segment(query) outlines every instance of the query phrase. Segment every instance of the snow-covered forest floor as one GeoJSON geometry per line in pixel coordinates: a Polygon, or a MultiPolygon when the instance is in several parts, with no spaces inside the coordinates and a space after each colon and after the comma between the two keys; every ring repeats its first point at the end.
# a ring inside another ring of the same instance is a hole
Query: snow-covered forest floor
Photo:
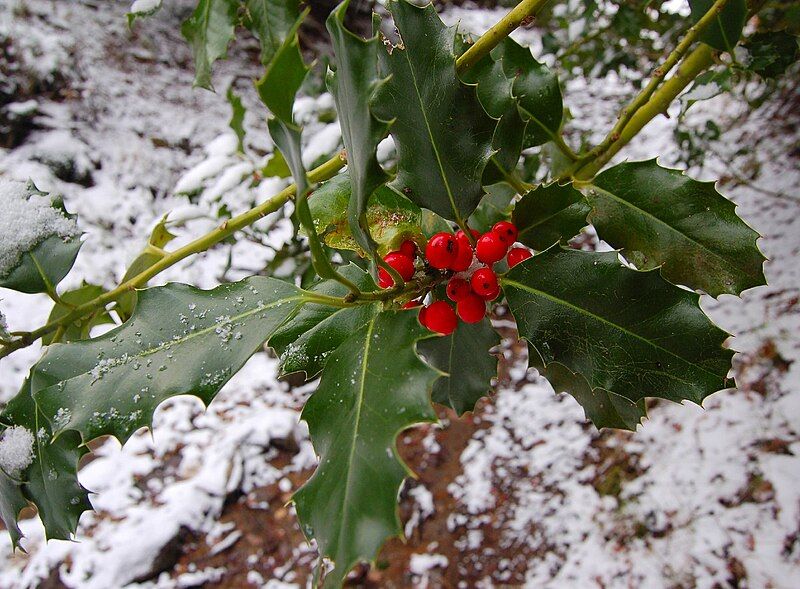
{"type": "MultiPolygon", "coordinates": [[[[731,340],[739,389],[718,393],[704,407],[656,403],[638,433],[597,433],[572,397],[557,394],[526,365],[525,350],[508,337],[496,394],[462,420],[440,411],[444,428],[420,427],[401,436],[400,450],[420,477],[404,486],[400,510],[408,540],[388,542],[372,571],[356,571],[356,585],[390,587],[800,587],[800,331],[800,98],[784,93],[750,114],[737,100],[721,97],[695,106],[690,119],[699,128],[712,116],[728,130],[691,176],[724,180],[723,191],[738,204],[738,213],[762,234],[769,286],[703,303],[716,323],[738,336],[731,340]]],[[[123,0],[4,0],[0,7],[0,51],[17,70],[11,80],[31,80],[18,88],[18,102],[1,107],[15,130],[0,150],[0,178],[33,179],[40,189],[61,193],[86,235],[79,261],[63,285],[116,284],[158,220],[170,212],[179,245],[215,226],[220,206],[237,213],[284,187],[286,180],[268,178],[253,191],[245,182],[272,147],[249,80],[259,75],[253,48],[240,41],[216,73],[217,94],[193,89],[191,53],[178,32],[190,2],[169,2],[158,18],[141,21],[129,32],[124,15],[130,3],[123,0]],[[232,81],[248,107],[248,158],[237,156],[224,91],[232,81]]],[[[12,553],[5,533],[0,540],[0,587],[304,587],[317,557],[303,539],[288,499],[314,468],[315,457],[298,411],[315,386],[276,380],[276,359],[261,352],[228,384],[206,412],[196,398],[176,398],[159,407],[153,432],[141,432],[122,448],[114,441],[101,442],[79,476],[98,512],[83,515],[75,542],[45,541],[37,518],[22,521],[27,553],[12,553]]],[[[207,287],[261,270],[291,231],[287,219],[267,218],[268,234],[212,250],[158,277],[207,287]]],[[[565,85],[565,100],[574,117],[567,129],[593,131],[599,138],[609,126],[625,88],[610,78],[591,85],[579,78],[565,85]]],[[[333,101],[325,94],[300,100],[299,115],[307,127],[307,165],[339,149],[339,125],[328,120],[333,101]]],[[[662,155],[662,164],[678,161],[672,120],[661,117],[621,155],[634,160],[662,155]]],[[[0,307],[15,330],[41,325],[50,310],[47,297],[1,292],[0,307]]],[[[0,361],[0,401],[14,394],[40,351],[32,347],[0,361]]],[[[502,12],[450,9],[445,19],[482,33],[502,12]]],[[[536,45],[535,33],[521,35],[536,45]]]]}

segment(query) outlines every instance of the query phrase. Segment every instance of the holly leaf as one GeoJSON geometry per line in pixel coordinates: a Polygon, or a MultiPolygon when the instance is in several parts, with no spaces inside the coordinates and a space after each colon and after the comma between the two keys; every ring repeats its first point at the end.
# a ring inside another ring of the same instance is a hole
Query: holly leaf
{"type": "Polygon", "coordinates": [[[375,114],[383,120],[394,120],[390,130],[396,144],[399,159],[396,186],[414,202],[446,218],[458,221],[468,218],[478,204],[482,195],[482,177],[484,169],[492,153],[492,140],[496,122],[486,114],[476,96],[475,89],[462,83],[456,75],[454,48],[455,31],[443,24],[432,5],[420,9],[405,0],[399,0],[391,4],[395,23],[402,39],[402,44],[383,56],[382,72],[392,77],[378,89],[375,101],[375,114]]]}
{"type": "Polygon", "coordinates": [[[798,43],[798,37],[785,31],[757,32],[747,39],[744,45],[748,52],[750,58],[745,68],[766,79],[775,79],[784,74],[788,67],[800,58],[800,47],[798,43]]]}
{"type": "Polygon", "coordinates": [[[565,244],[589,223],[586,219],[590,209],[582,194],[570,184],[563,185],[553,184],[538,187],[524,195],[515,205],[512,215],[512,221],[519,230],[518,241],[536,250],[543,250],[557,242],[565,244]]]}
{"type": "Polygon", "coordinates": [[[277,54],[292,30],[300,15],[299,0],[245,0],[245,26],[254,33],[259,40],[261,49],[260,58],[263,65],[268,66],[277,54]]]}
{"type": "Polygon", "coordinates": [[[536,146],[554,140],[559,132],[563,116],[563,100],[557,75],[544,65],[533,58],[529,48],[523,47],[510,38],[505,38],[502,44],[502,65],[505,75],[513,81],[512,92],[518,103],[521,117],[528,122],[524,147],[536,146]]]}
{"type": "Polygon", "coordinates": [[[194,85],[213,91],[211,76],[213,63],[218,59],[226,57],[228,44],[233,40],[239,5],[239,0],[199,0],[194,12],[182,25],[181,32],[192,48],[195,62],[195,74],[194,85]]]}
{"type": "MultiPolygon", "coordinates": [[[[164,247],[176,237],[167,228],[168,215],[165,215],[156,225],[153,229],[145,247],[140,253],[130,264],[122,280],[123,283],[137,276],[150,268],[160,261],[166,254],[164,247]]],[[[130,317],[136,305],[137,299],[137,291],[130,291],[120,296],[117,300],[117,305],[115,309],[123,321],[130,317]]]]}
{"type": "Polygon", "coordinates": [[[345,28],[343,20],[350,0],[345,0],[331,13],[326,23],[334,47],[336,70],[329,69],[326,78],[327,86],[334,98],[346,150],[351,192],[347,210],[347,214],[351,235],[363,251],[374,257],[376,245],[370,234],[371,225],[366,218],[369,199],[378,188],[388,180],[388,176],[378,163],[376,155],[377,145],[388,135],[389,123],[378,119],[373,115],[370,104],[376,90],[384,81],[378,75],[378,52],[381,44],[377,35],[365,41],[345,28]]]}
{"type": "Polygon", "coordinates": [[[229,126],[234,132],[237,138],[237,151],[244,154],[244,148],[245,130],[243,124],[246,110],[240,97],[235,94],[232,87],[229,87],[226,96],[227,100],[231,106],[232,114],[229,122],[229,126]]]}
{"type": "Polygon", "coordinates": [[[684,114],[691,106],[697,102],[710,99],[732,89],[732,71],[728,66],[721,69],[713,69],[702,73],[695,79],[689,91],[680,96],[681,107],[681,114],[684,114]]]}
{"type": "MultiPolygon", "coordinates": [[[[420,226],[422,213],[420,208],[395,190],[387,186],[381,186],[371,195],[365,214],[372,238],[375,242],[380,256],[396,250],[405,239],[421,240],[420,226]]],[[[343,173],[326,182],[314,191],[309,200],[309,206],[316,230],[319,235],[328,246],[338,249],[357,251],[362,257],[366,254],[351,232],[351,226],[348,221],[348,203],[352,203],[352,185],[348,173],[343,173]]]]}
{"type": "Polygon", "coordinates": [[[75,222],[76,216],[67,212],[60,197],[39,191],[33,183],[8,182],[0,184],[0,204],[7,218],[12,219],[17,227],[22,226],[25,230],[21,231],[11,226],[5,228],[0,225],[0,231],[7,229],[10,233],[0,238],[0,286],[25,293],[40,293],[52,290],[71,270],[81,246],[80,233],[75,222]]]}
{"type": "Polygon", "coordinates": [[[499,221],[508,219],[510,215],[510,208],[511,202],[516,194],[516,190],[505,183],[498,183],[485,187],[486,193],[481,202],[470,218],[468,225],[472,228],[482,233],[489,231],[494,224],[499,221]]]}
{"type": "Polygon", "coordinates": [[[346,574],[357,562],[373,560],[385,539],[402,532],[397,511],[397,495],[408,470],[397,455],[395,441],[399,432],[415,424],[437,421],[427,392],[439,373],[420,360],[414,349],[415,343],[427,334],[417,321],[416,312],[386,311],[377,315],[355,332],[330,355],[317,390],[306,404],[301,417],[308,423],[312,442],[321,462],[311,479],[294,495],[298,516],[307,535],[316,539],[321,556],[334,560],[336,567],[325,579],[327,585],[340,585],[346,574]]]}
{"type": "MultiPolygon", "coordinates": [[[[720,51],[732,52],[739,40],[747,17],[747,0],[729,0],[715,20],[700,36],[701,41],[720,51]]],[[[690,18],[693,22],[699,21],[714,4],[714,0],[690,0],[691,13],[690,18]]]]}
{"type": "Polygon", "coordinates": [[[32,392],[36,403],[52,425],[54,435],[59,436],[67,430],[77,430],[85,442],[103,435],[113,435],[124,443],[139,427],[150,427],[155,407],[168,398],[183,394],[193,394],[207,404],[245,362],[304,301],[302,291],[282,280],[253,277],[240,282],[222,285],[207,291],[176,283],[140,291],[138,304],[131,318],[123,325],[95,339],[51,346],[32,372],[32,392]]]}
{"type": "Polygon", "coordinates": [[[521,336],[531,343],[545,367],[555,362],[584,377],[592,390],[601,389],[637,402],[646,397],[658,397],[678,402],[689,400],[699,404],[709,395],[728,386],[727,376],[733,352],[721,347],[727,335],[710,321],[699,308],[699,295],[670,284],[655,271],[647,272],[636,271],[622,265],[616,252],[585,252],[554,246],[516,266],[500,281],[521,336]]]}
{"type": "MultiPolygon", "coordinates": [[[[281,374],[304,372],[309,379],[314,377],[321,372],[329,355],[336,349],[351,335],[372,319],[379,310],[378,304],[338,308],[326,305],[308,303],[302,307],[298,313],[276,330],[268,343],[279,354],[281,374]]],[[[371,292],[377,289],[369,273],[352,264],[340,269],[340,273],[357,285],[362,292],[371,292]]],[[[338,297],[342,297],[348,294],[348,289],[336,280],[325,280],[310,288],[311,292],[338,297]]]]}
{"type": "Polygon", "coordinates": [[[18,524],[19,513],[28,506],[28,502],[23,493],[21,484],[12,479],[0,469],[0,517],[3,521],[11,539],[13,549],[19,548],[19,541],[23,536],[18,524]]]}
{"type": "Polygon", "coordinates": [[[430,338],[419,342],[418,348],[429,364],[447,374],[433,383],[432,400],[438,403],[452,408],[459,416],[468,411],[473,411],[478,400],[490,392],[492,378],[497,376],[497,358],[488,351],[493,347],[499,345],[501,339],[487,318],[478,323],[472,324],[460,322],[454,332],[447,336],[430,338]]]}
{"type": "Polygon", "coordinates": [[[565,392],[571,395],[583,408],[586,419],[590,420],[598,429],[609,428],[630,430],[635,431],[637,427],[647,415],[645,398],[635,402],[601,388],[592,388],[584,377],[571,371],[563,365],[556,362],[544,366],[537,350],[529,343],[529,362],[531,366],[537,368],[538,372],[549,381],[556,393],[565,392]]]}
{"type": "Polygon", "coordinates": [[[620,164],[600,174],[586,190],[585,194],[592,207],[590,218],[601,238],[615,247],[624,248],[624,256],[641,270],[660,267],[662,275],[673,283],[680,284],[717,296],[724,293],[737,294],[748,288],[764,284],[763,263],[765,258],[756,245],[760,235],[743,222],[735,213],[736,205],[715,191],[714,182],[698,182],[676,170],[660,167],[655,160],[620,164]]]}
{"type": "MultiPolygon", "coordinates": [[[[62,293],[59,297],[62,302],[55,304],[48,318],[47,323],[51,323],[70,313],[76,307],[93,300],[105,293],[105,289],[101,286],[84,283],[76,289],[62,293]]],[[[92,328],[98,325],[113,323],[113,319],[104,308],[100,308],[89,316],[69,324],[62,333],[60,341],[65,342],[87,339],[92,328]]],[[[55,333],[47,333],[42,338],[42,343],[49,346],[54,339],[55,333]]]]}
{"type": "Polygon", "coordinates": [[[66,432],[55,440],[51,440],[52,434],[48,421],[36,405],[32,396],[30,379],[26,379],[19,393],[11,399],[0,417],[0,421],[25,428],[32,432],[34,439],[32,464],[25,470],[23,490],[27,496],[36,506],[45,529],[47,539],[69,540],[75,532],[82,512],[92,509],[87,490],[80,485],[77,475],[79,459],[89,450],[81,442],[80,436],[75,432],[66,432]]]}

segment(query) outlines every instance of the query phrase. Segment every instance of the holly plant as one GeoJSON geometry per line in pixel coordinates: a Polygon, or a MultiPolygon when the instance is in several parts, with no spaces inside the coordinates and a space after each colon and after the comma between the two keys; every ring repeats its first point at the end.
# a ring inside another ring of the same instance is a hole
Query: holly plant
{"type": "MultiPolygon", "coordinates": [[[[196,85],[211,89],[213,62],[224,56],[238,29],[259,39],[263,74],[254,87],[269,113],[267,127],[275,148],[273,163],[295,181],[281,192],[177,249],[167,249],[173,236],[162,221],[119,285],[109,291],[94,284],[59,293],[58,284],[71,268],[82,244],[76,223],[58,200],[25,183],[0,185],[2,208],[20,211],[13,237],[0,242],[0,287],[49,295],[55,303],[47,324],[28,332],[13,331],[14,316],[0,323],[0,358],[42,339],[45,352],[0,415],[0,513],[15,545],[19,542],[18,513],[32,502],[50,538],[69,539],[90,502],[77,477],[78,464],[93,439],[112,435],[124,444],[138,429],[151,426],[155,409],[169,397],[191,393],[207,404],[255,352],[271,346],[280,356],[280,371],[319,380],[302,413],[320,464],[293,500],[303,530],[327,564],[324,583],[339,586],[356,563],[373,561],[385,539],[401,533],[396,499],[409,470],[396,453],[396,435],[415,424],[437,422],[433,401],[462,415],[490,392],[498,361],[491,353],[501,340],[490,318],[498,305],[509,311],[529,349],[530,363],[560,391],[571,393],[597,428],[635,429],[643,422],[647,397],[698,403],[729,385],[732,352],[723,346],[728,335],[710,321],[699,305],[700,295],[733,295],[765,283],[757,233],[737,216],[734,204],[716,191],[714,183],[697,181],[654,160],[610,164],[615,155],[700,76],[728,63],[750,13],[744,0],[691,0],[691,16],[681,17],[684,31],[601,142],[582,150],[572,149],[562,135],[564,109],[558,76],[508,34],[543,9],[547,0],[524,0],[478,39],[443,23],[432,6],[394,0],[371,38],[362,38],[345,27],[346,0],[326,19],[333,53],[323,79],[335,103],[344,149],[314,169],[305,169],[301,151],[303,127],[294,117],[294,100],[310,73],[297,35],[308,13],[297,0],[200,0],[181,30],[196,56],[196,85]],[[284,278],[256,275],[206,291],[178,282],[147,288],[149,281],[181,260],[240,237],[252,224],[284,207],[292,211],[309,274],[284,278]],[[543,184],[531,184],[520,154],[547,148],[556,156],[543,184]],[[570,247],[570,240],[590,226],[615,250],[599,253],[570,247]],[[397,157],[379,163],[377,147],[391,136],[397,157]]],[[[231,100],[237,112],[241,142],[241,101],[231,100]]]]}

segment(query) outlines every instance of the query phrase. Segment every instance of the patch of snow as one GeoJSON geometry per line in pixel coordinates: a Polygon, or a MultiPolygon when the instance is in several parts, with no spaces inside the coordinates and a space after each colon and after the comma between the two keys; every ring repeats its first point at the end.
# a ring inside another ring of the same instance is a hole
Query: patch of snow
{"type": "Polygon", "coordinates": [[[0,436],[0,469],[12,476],[17,476],[30,465],[33,459],[33,453],[34,435],[30,430],[22,426],[13,426],[6,429],[0,436]]]}
{"type": "Polygon", "coordinates": [[[49,237],[58,236],[66,240],[75,238],[79,233],[75,220],[65,216],[62,211],[53,207],[53,197],[34,193],[24,182],[6,181],[0,180],[0,209],[3,213],[0,217],[0,277],[4,277],[17,266],[24,254],[49,237]]]}

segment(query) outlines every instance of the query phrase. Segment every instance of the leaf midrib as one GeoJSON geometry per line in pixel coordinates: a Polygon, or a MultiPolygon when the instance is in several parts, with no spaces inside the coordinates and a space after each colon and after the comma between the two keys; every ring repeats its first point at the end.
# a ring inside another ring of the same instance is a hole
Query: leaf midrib
{"type": "Polygon", "coordinates": [[[504,278],[503,283],[540,296],[561,305],[572,309],[597,321],[612,327],[642,342],[675,358],[681,362],[694,366],[715,380],[719,380],[719,376],[711,372],[704,367],[671,351],[644,337],[585,309],[577,306],[570,302],[529,286],[510,279],[504,278]]]}
{"type": "Polygon", "coordinates": [[[591,184],[586,187],[590,189],[595,189],[612,199],[634,210],[639,212],[643,215],[654,220],[660,224],[695,244],[705,251],[706,251],[716,258],[722,261],[727,268],[747,274],[743,269],[737,266],[730,260],[721,254],[711,249],[707,246],[655,215],[618,196],[613,193],[594,184],[591,184]]]}

